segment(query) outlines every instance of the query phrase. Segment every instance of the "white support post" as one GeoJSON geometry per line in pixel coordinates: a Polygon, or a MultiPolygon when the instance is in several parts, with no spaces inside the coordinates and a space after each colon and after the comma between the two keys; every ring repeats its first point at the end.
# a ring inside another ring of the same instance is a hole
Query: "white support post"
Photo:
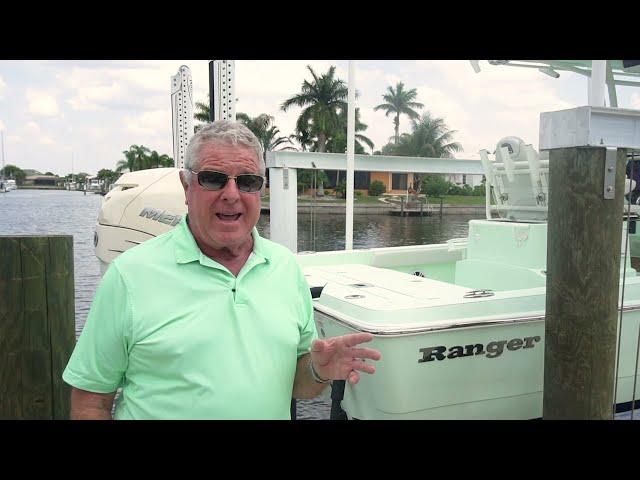
{"type": "Polygon", "coordinates": [[[184,160],[187,146],[194,132],[193,123],[193,92],[191,71],[188,67],[183,65],[179,69],[176,75],[171,77],[172,128],[173,132],[173,144],[174,166],[181,169],[184,167],[184,160]]]}
{"type": "Polygon", "coordinates": [[[607,60],[592,60],[592,68],[589,89],[589,105],[594,106],[601,107],[605,106],[606,67],[607,60]]]}
{"type": "Polygon", "coordinates": [[[347,154],[346,187],[346,220],[345,225],[346,229],[345,236],[345,250],[353,250],[353,218],[354,196],[354,167],[355,163],[354,156],[355,132],[355,61],[349,60],[348,95],[347,154]]]}
{"type": "Polygon", "coordinates": [[[297,172],[295,168],[288,168],[272,167],[269,169],[270,191],[270,239],[290,249],[293,253],[297,253],[297,172]]]}
{"type": "Polygon", "coordinates": [[[214,60],[213,65],[214,75],[213,82],[214,120],[236,120],[235,107],[235,62],[231,60],[214,60]]]}

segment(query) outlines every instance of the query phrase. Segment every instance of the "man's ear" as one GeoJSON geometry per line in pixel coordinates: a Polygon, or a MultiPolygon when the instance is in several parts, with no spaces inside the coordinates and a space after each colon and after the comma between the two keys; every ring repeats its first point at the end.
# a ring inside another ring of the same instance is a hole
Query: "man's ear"
{"type": "Polygon", "coordinates": [[[187,199],[188,195],[187,195],[189,187],[189,183],[187,180],[184,170],[180,170],[179,173],[179,177],[185,193],[185,205],[189,205],[187,199]]]}

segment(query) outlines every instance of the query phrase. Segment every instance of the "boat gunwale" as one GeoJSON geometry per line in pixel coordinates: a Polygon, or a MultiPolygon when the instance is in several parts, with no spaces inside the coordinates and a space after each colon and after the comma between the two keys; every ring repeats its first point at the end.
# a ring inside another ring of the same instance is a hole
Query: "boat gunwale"
{"type": "MultiPolygon", "coordinates": [[[[516,316],[498,315],[462,318],[455,319],[435,325],[411,327],[407,326],[383,326],[354,321],[351,316],[341,314],[335,309],[314,302],[313,308],[337,323],[347,328],[383,337],[410,336],[433,332],[508,325],[544,321],[545,317],[544,311],[535,311],[528,314],[516,316]]],[[[620,308],[616,311],[629,312],[640,311],[640,301],[620,308]]]]}

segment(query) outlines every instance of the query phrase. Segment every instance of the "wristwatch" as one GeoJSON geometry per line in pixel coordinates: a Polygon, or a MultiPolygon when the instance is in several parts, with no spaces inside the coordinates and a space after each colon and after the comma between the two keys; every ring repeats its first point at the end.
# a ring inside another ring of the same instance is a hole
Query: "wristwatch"
{"type": "Polygon", "coordinates": [[[328,379],[324,379],[321,377],[319,375],[314,368],[312,360],[310,358],[308,363],[309,367],[310,373],[315,382],[321,384],[325,384],[330,382],[332,380],[328,379]]]}

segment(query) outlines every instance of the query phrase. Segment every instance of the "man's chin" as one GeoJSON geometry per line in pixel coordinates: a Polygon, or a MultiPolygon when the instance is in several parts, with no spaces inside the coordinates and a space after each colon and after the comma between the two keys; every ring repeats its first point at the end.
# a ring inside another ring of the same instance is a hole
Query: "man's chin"
{"type": "Polygon", "coordinates": [[[224,230],[220,229],[211,237],[215,244],[220,245],[223,247],[233,247],[241,245],[244,242],[249,240],[251,236],[251,231],[242,230],[240,228],[232,230],[224,230]]]}

